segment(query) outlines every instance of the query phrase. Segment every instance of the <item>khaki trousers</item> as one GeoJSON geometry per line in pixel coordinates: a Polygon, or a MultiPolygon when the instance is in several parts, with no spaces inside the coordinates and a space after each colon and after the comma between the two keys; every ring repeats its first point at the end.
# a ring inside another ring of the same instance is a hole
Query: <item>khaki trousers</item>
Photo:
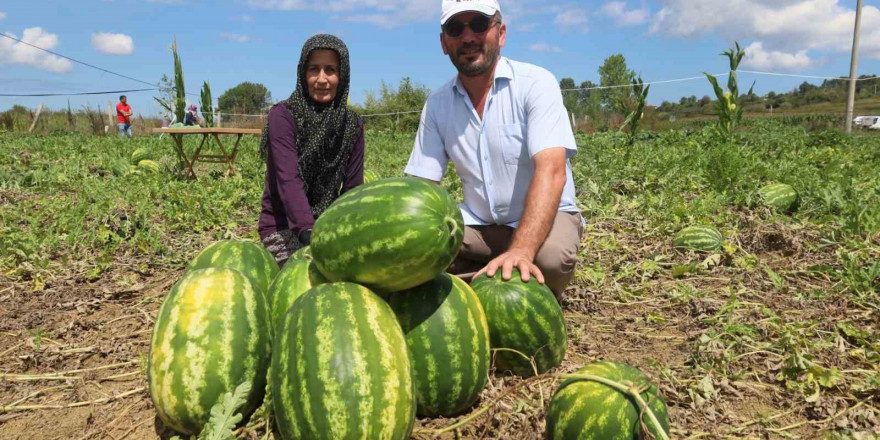
{"type": "MultiPolygon", "coordinates": [[[[579,213],[558,212],[547,238],[536,254],[534,263],[541,271],[545,279],[545,283],[559,299],[573,277],[575,269],[582,230],[581,222],[582,218],[579,213]]],[[[507,250],[513,238],[515,229],[505,225],[491,225],[487,226],[466,226],[461,250],[456,259],[446,271],[452,274],[459,275],[466,279],[484,267],[493,259],[507,250]]]]}

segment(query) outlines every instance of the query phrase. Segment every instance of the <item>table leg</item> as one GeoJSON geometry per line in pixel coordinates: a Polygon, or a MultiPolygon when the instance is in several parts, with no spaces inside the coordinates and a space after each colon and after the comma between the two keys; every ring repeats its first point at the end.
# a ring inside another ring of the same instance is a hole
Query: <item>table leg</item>
{"type": "Polygon", "coordinates": [[[227,170],[225,174],[227,178],[230,174],[234,176],[235,172],[233,166],[233,162],[232,162],[230,154],[228,154],[220,139],[218,134],[214,133],[213,135],[223,156],[227,163],[227,170]]]}
{"type": "Polygon", "coordinates": [[[190,179],[197,180],[196,176],[193,169],[194,159],[192,162],[186,157],[182,142],[184,136],[180,135],[172,135],[171,136],[173,140],[179,156],[183,160],[185,169],[184,174],[185,178],[190,179]]]}

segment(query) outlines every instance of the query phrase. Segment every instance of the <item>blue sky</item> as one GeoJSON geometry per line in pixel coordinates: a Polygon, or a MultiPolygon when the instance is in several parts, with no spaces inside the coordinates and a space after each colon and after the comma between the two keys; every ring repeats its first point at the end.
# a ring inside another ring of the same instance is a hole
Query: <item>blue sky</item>
{"type": "MultiPolygon", "coordinates": [[[[352,66],[352,102],[362,102],[368,90],[379,90],[382,81],[395,85],[405,76],[434,89],[456,73],[438,45],[440,0],[120,0],[106,1],[48,0],[41,3],[18,1],[0,3],[0,30],[61,54],[152,83],[173,69],[169,43],[177,35],[188,91],[196,94],[203,80],[210,80],[215,97],[244,80],[266,84],[275,100],[288,96],[295,85],[295,70],[302,43],[311,35],[324,32],[339,35],[350,47],[352,66]]],[[[743,69],[823,76],[848,75],[855,0],[698,0],[550,1],[500,0],[509,31],[504,56],[549,68],[556,76],[598,82],[598,68],[607,56],[622,52],[631,67],[647,81],[692,77],[706,71],[718,74],[727,70],[726,59],[717,55],[736,39],[750,50],[743,69]]],[[[44,54],[0,37],[0,93],[62,93],[140,88],[144,85],[44,54]]],[[[865,0],[859,73],[880,73],[880,0],[865,0]]],[[[707,80],[652,86],[650,103],[678,99],[682,96],[712,94],[707,80]]],[[[788,91],[804,80],[742,74],[744,83],[757,79],[756,92],[788,91]]],[[[68,98],[0,98],[0,110],[19,104],[35,107],[41,102],[53,108],[66,107],[68,98]]],[[[150,92],[129,94],[135,113],[157,114],[150,92]]],[[[72,108],[103,103],[116,96],[70,97],[72,108]]]]}

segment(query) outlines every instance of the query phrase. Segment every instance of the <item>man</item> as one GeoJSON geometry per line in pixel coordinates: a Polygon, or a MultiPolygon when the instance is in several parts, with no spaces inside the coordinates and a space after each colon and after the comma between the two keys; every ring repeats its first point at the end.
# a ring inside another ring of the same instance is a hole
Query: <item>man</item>
{"type": "Polygon", "coordinates": [[[466,279],[484,272],[493,277],[500,268],[503,280],[510,279],[514,267],[519,268],[523,282],[533,276],[546,285],[559,297],[573,276],[583,220],[576,205],[572,173],[568,160],[577,150],[558,83],[551,73],[539,67],[510,60],[499,55],[507,36],[497,0],[442,0],[440,46],[459,72],[455,78],[431,94],[422,113],[418,134],[405,173],[440,183],[449,160],[453,162],[463,185],[464,203],[460,205],[466,226],[462,251],[448,270],[466,279]]]}
{"type": "Polygon", "coordinates": [[[123,95],[120,97],[116,107],[117,113],[117,120],[118,132],[120,137],[127,137],[130,139],[132,137],[131,124],[130,118],[132,114],[131,108],[127,103],[127,97],[123,95]]]}

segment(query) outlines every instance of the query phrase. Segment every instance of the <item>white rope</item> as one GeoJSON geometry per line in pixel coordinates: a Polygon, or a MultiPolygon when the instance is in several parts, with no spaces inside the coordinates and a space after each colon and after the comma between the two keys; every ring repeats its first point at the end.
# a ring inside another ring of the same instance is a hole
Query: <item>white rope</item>
{"type": "MultiPolygon", "coordinates": [[[[633,87],[633,84],[623,84],[625,85],[600,86],[584,88],[562,89],[563,92],[570,91],[598,90],[620,88],[633,87]]],[[[655,81],[651,82],[645,82],[644,85],[662,84],[669,83],[692,81],[705,79],[705,76],[695,76],[697,77],[692,77],[668,80],[655,81]]],[[[728,76],[730,72],[713,75],[714,77],[728,76]]]]}
{"type": "MultiPolygon", "coordinates": [[[[744,73],[773,76],[788,77],[811,79],[836,80],[848,81],[850,78],[840,77],[829,77],[780,73],[746,70],[737,70],[737,73],[744,73]]],[[[620,88],[633,87],[632,83],[623,85],[601,86],[582,88],[562,89],[561,92],[599,90],[603,90],[620,88]]],[[[693,81],[706,79],[705,75],[684,78],[646,82],[643,85],[665,84],[672,83],[693,81]]],[[[419,113],[423,110],[413,110],[411,111],[370,114],[359,115],[362,117],[373,117],[401,115],[419,113]]],[[[268,115],[258,114],[260,115],[224,113],[214,113],[224,116],[232,116],[255,117],[265,118],[268,115]]],[[[855,81],[861,81],[874,80],[880,78],[880,76],[859,78],[855,81]]],[[[718,77],[730,76],[729,72],[717,74],[711,76],[718,77]]]]}

